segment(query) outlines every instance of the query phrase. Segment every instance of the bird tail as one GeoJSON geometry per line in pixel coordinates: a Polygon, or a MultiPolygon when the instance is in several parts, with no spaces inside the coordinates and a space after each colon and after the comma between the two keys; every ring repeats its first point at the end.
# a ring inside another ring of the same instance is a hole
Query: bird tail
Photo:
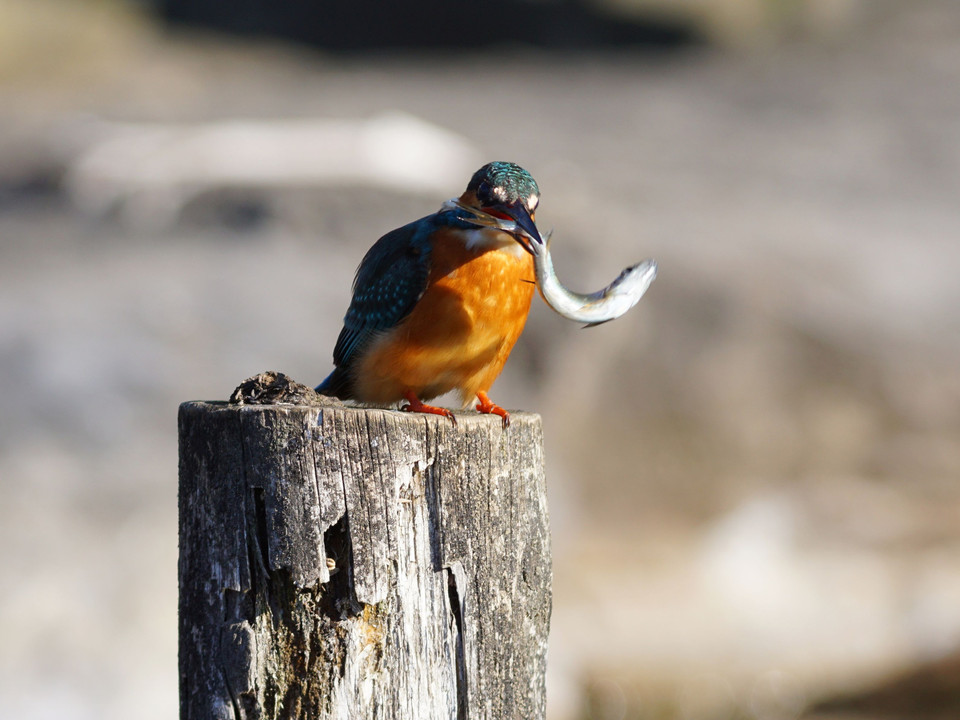
{"type": "Polygon", "coordinates": [[[352,394],[352,383],[348,374],[341,368],[337,366],[314,390],[320,394],[341,399],[349,399],[352,394]]]}

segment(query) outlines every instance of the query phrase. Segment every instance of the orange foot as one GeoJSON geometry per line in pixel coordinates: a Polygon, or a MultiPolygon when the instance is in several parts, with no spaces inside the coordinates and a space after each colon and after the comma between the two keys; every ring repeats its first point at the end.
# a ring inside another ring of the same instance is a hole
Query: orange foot
{"type": "Polygon", "coordinates": [[[413,391],[405,391],[404,396],[408,403],[401,406],[400,410],[406,412],[417,412],[440,415],[447,417],[451,420],[455,427],[457,424],[456,419],[452,411],[448,409],[429,405],[422,403],[413,391]]]}
{"type": "Polygon", "coordinates": [[[476,394],[479,401],[475,409],[481,413],[492,414],[496,414],[502,418],[502,424],[503,428],[507,428],[510,423],[510,416],[508,412],[491,401],[485,392],[481,391],[476,394]]]}

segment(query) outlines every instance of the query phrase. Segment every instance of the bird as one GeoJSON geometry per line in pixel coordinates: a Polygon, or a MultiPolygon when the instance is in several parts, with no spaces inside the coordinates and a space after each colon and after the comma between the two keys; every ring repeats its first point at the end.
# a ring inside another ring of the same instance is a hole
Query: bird
{"type": "Polygon", "coordinates": [[[502,370],[525,325],[535,289],[533,243],[545,243],[534,221],[541,191],[529,172],[513,162],[495,161],[476,170],[462,195],[444,203],[439,211],[391,231],[379,238],[364,256],[355,275],[350,303],[333,352],[334,370],[315,388],[318,393],[368,405],[401,404],[399,410],[442,415],[457,423],[452,411],[425,402],[456,389],[465,409],[476,398],[476,411],[500,416],[504,429],[510,424],[510,414],[490,399],[488,392],[502,370]]]}

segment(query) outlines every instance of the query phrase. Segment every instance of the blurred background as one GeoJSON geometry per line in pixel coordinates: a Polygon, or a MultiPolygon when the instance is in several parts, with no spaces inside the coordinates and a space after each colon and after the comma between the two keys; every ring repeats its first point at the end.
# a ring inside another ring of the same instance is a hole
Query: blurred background
{"type": "Polygon", "coordinates": [[[555,591],[549,682],[550,720],[958,718],[960,709],[960,8],[954,0],[511,0],[409,4],[170,0],[0,0],[0,717],[22,720],[176,718],[177,405],[191,399],[225,399],[242,379],[271,368],[313,385],[328,372],[354,269],[374,239],[460,193],[474,169],[492,159],[514,160],[531,171],[543,190],[538,224],[553,229],[557,271],[569,287],[594,291],[634,260],[657,257],[661,274],[642,303],[620,321],[584,331],[535,301],[530,323],[492,394],[497,403],[543,414],[554,539],[555,591]]]}

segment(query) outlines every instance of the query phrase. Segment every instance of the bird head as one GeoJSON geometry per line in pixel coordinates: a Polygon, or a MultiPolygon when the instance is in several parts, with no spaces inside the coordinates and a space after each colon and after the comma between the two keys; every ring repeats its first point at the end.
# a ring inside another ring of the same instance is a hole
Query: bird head
{"type": "Polygon", "coordinates": [[[509,231],[521,246],[533,255],[533,242],[543,246],[543,240],[535,223],[535,211],[539,202],[539,189],[536,182],[528,172],[515,163],[498,161],[486,164],[473,175],[465,191],[458,200],[462,204],[490,216],[515,223],[515,228],[509,231]]]}

